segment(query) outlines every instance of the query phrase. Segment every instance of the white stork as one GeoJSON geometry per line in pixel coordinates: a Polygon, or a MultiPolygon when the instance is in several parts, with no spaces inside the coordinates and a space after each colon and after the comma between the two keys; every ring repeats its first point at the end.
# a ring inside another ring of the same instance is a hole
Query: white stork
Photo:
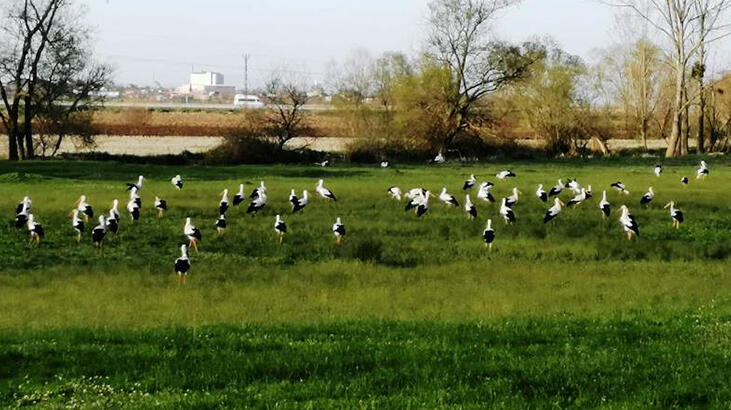
{"type": "Polygon", "coordinates": [[[36,222],[33,213],[28,214],[27,225],[29,231],[30,237],[30,243],[34,243],[38,246],[40,242],[44,237],[44,232],[43,228],[41,224],[36,222]]]}
{"type": "Polygon", "coordinates": [[[475,185],[476,183],[476,179],[474,175],[475,174],[471,174],[469,178],[464,182],[463,186],[463,190],[468,190],[472,189],[475,185]]]}
{"type": "Polygon", "coordinates": [[[233,206],[239,206],[244,200],[245,199],[244,194],[244,184],[239,184],[239,188],[238,192],[234,195],[233,200],[233,206]]]}
{"type": "Polygon", "coordinates": [[[175,189],[181,190],[183,187],[183,181],[181,175],[178,174],[171,179],[171,183],[177,188],[175,189]]]}
{"type": "Polygon", "coordinates": [[[445,158],[440,150],[438,153],[431,162],[434,163],[440,164],[445,162],[445,158]]]}
{"type": "Polygon", "coordinates": [[[535,193],[537,198],[544,203],[547,202],[548,196],[548,195],[544,188],[543,184],[539,184],[539,185],[535,193]]]}
{"type": "Polygon", "coordinates": [[[82,235],[85,229],[84,221],[79,217],[79,213],[78,209],[74,209],[72,212],[72,225],[73,229],[77,232],[77,242],[81,242],[82,235]]]}
{"type": "Polygon", "coordinates": [[[175,271],[178,275],[178,279],[182,284],[186,284],[187,275],[191,267],[191,262],[188,256],[187,251],[187,246],[183,243],[180,248],[181,256],[176,259],[174,263],[174,267],[175,271]]]}
{"type": "Polygon", "coordinates": [[[20,229],[27,225],[28,219],[30,212],[31,203],[30,198],[26,196],[18,205],[16,208],[15,228],[20,229]]]}
{"type": "Polygon", "coordinates": [[[494,185],[494,184],[488,181],[489,182],[482,182],[478,191],[477,198],[489,203],[494,203],[495,199],[490,190],[494,185]]]}
{"type": "Polygon", "coordinates": [[[554,198],[554,205],[548,209],[548,210],[544,216],[544,220],[543,218],[544,223],[546,223],[550,221],[555,219],[558,216],[561,211],[562,207],[565,204],[558,198],[554,198]]]}
{"type": "Polygon", "coordinates": [[[442,190],[439,195],[439,199],[448,206],[459,206],[459,203],[454,196],[448,193],[446,187],[443,187],[442,190]]]}
{"type": "Polygon", "coordinates": [[[282,243],[284,234],[287,233],[287,227],[285,222],[278,213],[276,217],[274,225],[274,229],[277,236],[277,239],[280,244],[282,243]]]}
{"type": "Polygon", "coordinates": [[[154,205],[157,211],[157,215],[158,217],[162,217],[167,209],[167,201],[156,196],[155,198],[154,205]]]}
{"type": "Polygon", "coordinates": [[[333,192],[324,186],[324,182],[323,179],[319,179],[316,188],[316,192],[323,198],[329,200],[337,201],[337,199],[333,192]]]}
{"type": "Polygon", "coordinates": [[[495,233],[493,228],[492,227],[492,220],[488,218],[486,227],[483,232],[482,236],[485,243],[485,246],[489,248],[490,252],[492,249],[492,245],[494,241],[495,237],[495,233]]]}
{"type": "Polygon", "coordinates": [[[390,167],[390,163],[387,161],[383,161],[380,163],[380,167],[382,168],[386,168],[390,167]]]}
{"type": "Polygon", "coordinates": [[[682,177],[680,182],[684,185],[688,185],[689,181],[688,177],[684,177],[686,176],[682,177]]]}
{"type": "Polygon", "coordinates": [[[221,236],[224,234],[227,227],[227,223],[225,214],[220,214],[218,219],[217,219],[215,224],[217,232],[217,236],[221,236]]]}
{"type": "Polygon", "coordinates": [[[563,190],[565,187],[561,179],[558,179],[558,184],[553,187],[549,190],[548,195],[550,197],[559,195],[563,190]]]}
{"type": "Polygon", "coordinates": [[[573,206],[575,207],[579,205],[587,199],[587,195],[586,190],[585,188],[581,188],[580,192],[573,197],[566,205],[567,207],[569,206],[573,206]]]}
{"type": "Polygon", "coordinates": [[[224,189],[221,193],[221,199],[219,202],[219,215],[221,214],[225,214],[229,208],[228,189],[224,189]]]}
{"type": "Polygon", "coordinates": [[[649,187],[648,192],[647,192],[641,197],[640,202],[641,205],[647,205],[654,199],[655,195],[654,190],[653,192],[653,187],[649,187]]]}
{"type": "Polygon", "coordinates": [[[118,231],[118,226],[120,219],[120,215],[118,210],[118,206],[119,202],[117,198],[113,200],[112,208],[110,208],[109,213],[107,220],[108,229],[115,235],[118,231]]]}
{"type": "Polygon", "coordinates": [[[507,199],[506,204],[507,206],[511,207],[517,203],[519,199],[519,194],[521,193],[518,189],[517,187],[514,187],[512,191],[512,195],[509,196],[505,199],[507,199]]]}
{"type": "Polygon", "coordinates": [[[136,183],[127,183],[127,190],[131,190],[135,189],[138,191],[142,190],[142,186],[144,178],[142,175],[139,175],[136,183]]]}
{"type": "Polygon", "coordinates": [[[246,211],[247,214],[255,214],[257,213],[266,206],[267,200],[268,198],[265,191],[260,191],[258,195],[250,201],[249,205],[246,211]]]}
{"type": "Polygon", "coordinates": [[[501,204],[500,210],[499,211],[500,215],[502,215],[506,224],[510,223],[510,224],[514,223],[516,219],[513,210],[508,206],[507,205],[507,199],[503,197],[501,204]]]}
{"type": "Polygon", "coordinates": [[[404,196],[406,198],[410,200],[414,200],[413,199],[421,196],[423,197],[426,193],[427,190],[423,188],[420,188],[416,187],[418,188],[413,188],[408,191],[404,196]]]}
{"type": "Polygon", "coordinates": [[[611,212],[611,206],[609,202],[607,200],[607,195],[606,190],[603,190],[602,196],[602,200],[600,201],[598,206],[602,213],[603,218],[605,219],[609,217],[611,212]]]}
{"type": "Polygon", "coordinates": [[[574,194],[574,195],[578,195],[581,191],[581,186],[576,179],[571,178],[566,185],[574,194]]]}
{"type": "Polygon", "coordinates": [[[402,193],[401,189],[397,186],[392,186],[388,188],[387,193],[394,199],[398,201],[400,201],[402,197],[402,193]]]}
{"type": "Polygon", "coordinates": [[[700,166],[697,170],[696,175],[697,173],[697,179],[704,178],[708,176],[710,172],[705,161],[701,159],[700,166]]]}
{"type": "Polygon", "coordinates": [[[89,220],[87,219],[94,216],[93,207],[90,205],[86,202],[86,197],[85,195],[81,195],[77,202],[76,201],[77,210],[83,214],[84,220],[89,220]]]}
{"type": "Polygon", "coordinates": [[[654,172],[655,176],[659,177],[662,175],[663,169],[662,165],[660,164],[656,164],[655,169],[654,167],[654,172]]]}
{"type": "Polygon", "coordinates": [[[265,186],[264,181],[260,181],[260,186],[256,188],[254,188],[249,196],[250,200],[253,200],[263,194],[266,194],[267,190],[265,186]]]}
{"type": "Polygon", "coordinates": [[[628,240],[632,239],[633,235],[639,236],[639,227],[634,217],[630,212],[626,205],[622,205],[620,209],[621,209],[621,213],[619,221],[627,235],[628,240]]]}
{"type": "Polygon", "coordinates": [[[477,208],[472,202],[469,194],[465,194],[465,203],[464,208],[467,214],[469,219],[474,220],[477,216],[477,208]]]}
{"type": "Polygon", "coordinates": [[[106,220],[104,215],[100,215],[98,219],[99,224],[93,228],[92,233],[92,240],[93,244],[100,248],[101,248],[103,240],[105,236],[107,231],[107,227],[106,220]]]}
{"type": "Polygon", "coordinates": [[[344,225],[341,221],[341,217],[337,217],[335,222],[332,227],[332,230],[334,235],[336,239],[336,243],[337,245],[341,245],[342,239],[346,234],[346,230],[344,225]]]}
{"type": "Polygon", "coordinates": [[[130,189],[130,201],[134,201],[137,205],[138,208],[142,208],[142,202],[141,198],[139,194],[139,190],[135,187],[134,187],[130,189]]]}
{"type": "Polygon", "coordinates": [[[127,204],[126,208],[129,213],[132,220],[133,221],[135,221],[139,220],[140,212],[140,208],[137,202],[133,199],[131,199],[127,204]]]}
{"type": "Polygon", "coordinates": [[[504,180],[511,177],[515,177],[517,175],[510,170],[504,170],[497,173],[496,176],[499,180],[504,180]]]}
{"type": "Polygon", "coordinates": [[[303,190],[302,197],[300,198],[296,196],[294,189],[292,189],[290,195],[289,199],[292,205],[292,213],[296,213],[302,210],[306,207],[309,202],[309,194],[307,190],[303,190]]]}
{"type": "Polygon", "coordinates": [[[619,191],[622,195],[623,194],[629,195],[630,192],[627,190],[625,184],[620,181],[618,181],[611,184],[609,185],[619,191]]]}
{"type": "Polygon", "coordinates": [[[683,213],[680,209],[676,208],[675,207],[675,203],[672,201],[666,205],[665,208],[670,208],[670,215],[673,222],[673,226],[677,229],[679,228],[680,224],[684,222],[684,217],[683,213]]]}
{"type": "Polygon", "coordinates": [[[198,242],[202,240],[202,235],[199,229],[193,225],[192,225],[190,217],[187,217],[185,223],[183,231],[184,234],[189,241],[189,246],[192,246],[198,253],[198,242]]]}

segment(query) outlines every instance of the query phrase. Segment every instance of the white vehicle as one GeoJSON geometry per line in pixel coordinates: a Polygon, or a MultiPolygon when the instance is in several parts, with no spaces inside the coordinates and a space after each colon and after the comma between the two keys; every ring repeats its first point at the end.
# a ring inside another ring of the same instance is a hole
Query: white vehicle
{"type": "Polygon", "coordinates": [[[234,107],[241,108],[259,109],[265,107],[265,105],[258,96],[254,95],[236,94],[234,97],[234,104],[233,102],[234,107]]]}

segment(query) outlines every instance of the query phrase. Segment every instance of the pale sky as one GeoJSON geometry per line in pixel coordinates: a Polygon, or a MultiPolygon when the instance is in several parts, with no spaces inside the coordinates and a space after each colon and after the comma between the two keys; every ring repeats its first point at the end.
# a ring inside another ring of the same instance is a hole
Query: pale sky
{"type": "MultiPolygon", "coordinates": [[[[354,1],[332,0],[82,0],[88,7],[87,21],[95,28],[97,57],[115,66],[115,82],[122,84],[133,83],[151,86],[156,80],[165,86],[176,86],[186,83],[191,69],[223,72],[227,84],[243,86],[243,53],[249,53],[249,86],[262,85],[271,69],[284,67],[303,72],[313,81],[322,81],[328,63],[334,59],[342,59],[355,49],[366,49],[375,56],[385,51],[400,51],[413,55],[420,49],[426,32],[427,0],[362,0],[354,1]]],[[[497,37],[505,40],[522,41],[537,36],[551,36],[565,51],[590,59],[593,50],[619,40],[613,30],[615,10],[595,0],[523,0],[522,4],[503,13],[495,31],[497,37]]],[[[727,62],[731,60],[729,41],[719,45],[715,58],[727,62]]]]}

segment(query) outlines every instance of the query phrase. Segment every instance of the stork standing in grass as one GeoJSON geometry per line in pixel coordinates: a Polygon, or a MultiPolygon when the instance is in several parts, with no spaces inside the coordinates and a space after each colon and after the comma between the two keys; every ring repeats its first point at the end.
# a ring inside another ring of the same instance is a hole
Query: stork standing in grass
{"type": "Polygon", "coordinates": [[[537,198],[544,203],[547,202],[548,196],[548,195],[544,188],[543,184],[539,184],[539,185],[535,193],[537,198]]]}
{"type": "Polygon", "coordinates": [[[504,180],[508,178],[516,177],[516,174],[514,173],[510,170],[504,170],[497,173],[496,176],[499,180],[504,180]]]}
{"type": "Polygon", "coordinates": [[[155,198],[154,205],[157,211],[157,215],[158,217],[162,217],[167,209],[168,209],[166,200],[160,198],[156,196],[155,198]]]}
{"type": "Polygon", "coordinates": [[[30,199],[26,196],[18,205],[16,208],[15,227],[18,229],[20,229],[27,225],[29,215],[31,211],[30,210],[31,204],[30,199]]]}
{"type": "Polygon", "coordinates": [[[174,185],[176,189],[181,190],[183,187],[183,181],[181,175],[177,174],[179,175],[174,176],[171,180],[172,185],[174,185]]]}
{"type": "Polygon", "coordinates": [[[316,188],[316,192],[323,198],[329,200],[337,201],[337,198],[332,191],[325,187],[323,179],[319,179],[316,188]]]}
{"type": "Polygon", "coordinates": [[[27,219],[27,226],[29,231],[30,237],[29,243],[33,244],[34,242],[37,247],[40,243],[40,242],[44,237],[44,232],[43,228],[41,224],[35,221],[34,215],[30,212],[27,219]]]}
{"type": "Polygon", "coordinates": [[[248,207],[246,211],[247,214],[255,214],[265,207],[267,202],[268,198],[265,192],[260,192],[258,196],[251,200],[248,207]]]}
{"type": "Polygon", "coordinates": [[[629,195],[630,192],[627,190],[625,184],[620,181],[618,181],[611,184],[610,185],[611,187],[616,189],[617,190],[622,194],[629,195]]]}
{"type": "Polygon", "coordinates": [[[477,198],[489,203],[494,203],[495,199],[490,190],[494,185],[494,184],[488,181],[489,182],[482,182],[478,191],[477,198]]]}
{"type": "Polygon", "coordinates": [[[685,177],[682,177],[680,182],[684,185],[688,185],[689,181],[689,178],[684,176],[685,177]]]}
{"type": "Polygon", "coordinates": [[[24,198],[17,204],[16,209],[16,214],[20,214],[23,209],[25,209],[26,213],[31,213],[32,211],[32,202],[29,196],[24,196],[24,198]]]}
{"type": "Polygon", "coordinates": [[[512,195],[509,196],[505,199],[507,199],[506,204],[507,206],[511,207],[517,203],[519,199],[519,194],[521,193],[518,189],[517,187],[514,187],[512,191],[512,195]]]}
{"type": "Polygon", "coordinates": [[[573,197],[566,205],[567,206],[571,206],[575,207],[579,205],[584,202],[587,198],[586,188],[581,188],[580,192],[573,197]]]}
{"type": "Polygon", "coordinates": [[[449,206],[459,206],[459,203],[454,196],[448,193],[446,187],[443,187],[441,192],[439,196],[439,199],[444,203],[449,206]]]}
{"type": "Polygon", "coordinates": [[[431,192],[427,190],[425,194],[421,197],[420,201],[416,208],[416,213],[417,217],[420,217],[424,215],[429,209],[429,199],[431,195],[431,192]]]}
{"type": "Polygon", "coordinates": [[[85,225],[83,220],[79,216],[79,212],[77,208],[72,211],[72,228],[76,231],[77,235],[77,242],[80,242],[82,238],[82,235],[85,229],[85,225]]]}
{"type": "Polygon", "coordinates": [[[224,189],[221,194],[221,199],[219,202],[219,214],[225,214],[229,208],[228,189],[224,189]]]}
{"type": "Polygon", "coordinates": [[[140,191],[142,188],[142,186],[144,178],[142,175],[139,175],[136,183],[127,183],[127,190],[133,190],[140,191]]]}
{"type": "Polygon", "coordinates": [[[336,243],[338,246],[341,245],[343,237],[346,235],[346,230],[344,225],[342,222],[340,217],[337,217],[335,222],[332,227],[332,230],[334,235],[336,239],[336,243]]]}
{"type": "Polygon", "coordinates": [[[661,164],[657,164],[654,169],[654,172],[655,176],[659,177],[662,175],[663,169],[662,165],[661,164]]]}
{"type": "Polygon", "coordinates": [[[621,209],[621,213],[619,221],[627,235],[628,240],[631,240],[634,235],[639,237],[639,227],[634,216],[630,212],[626,205],[622,205],[620,209],[621,209]]]}
{"type": "Polygon", "coordinates": [[[183,231],[184,234],[189,241],[189,246],[193,247],[198,253],[198,242],[202,240],[202,235],[199,229],[191,223],[191,218],[187,216],[185,223],[183,231]]]}
{"type": "Polygon", "coordinates": [[[697,170],[696,175],[697,173],[697,179],[701,179],[701,178],[705,179],[709,174],[710,172],[705,161],[701,159],[700,166],[697,170]]]}
{"type": "Polygon", "coordinates": [[[187,246],[183,243],[180,248],[181,256],[176,259],[174,263],[174,267],[175,271],[178,275],[178,279],[180,283],[184,284],[186,283],[187,275],[191,267],[191,262],[188,256],[187,250],[187,246]]]}
{"type": "Polygon", "coordinates": [[[602,198],[598,205],[600,210],[601,210],[603,218],[605,219],[609,217],[611,212],[611,206],[609,202],[607,200],[607,195],[606,190],[603,190],[602,194],[602,198]]]}
{"type": "Polygon", "coordinates": [[[249,197],[252,201],[258,197],[263,194],[266,194],[267,190],[264,181],[260,181],[260,186],[258,187],[253,189],[249,197]]]}
{"type": "Polygon", "coordinates": [[[549,190],[548,196],[551,197],[559,195],[563,190],[565,187],[561,179],[558,179],[558,184],[553,187],[549,190]]]}
{"type": "Polygon", "coordinates": [[[114,198],[112,206],[109,211],[109,214],[107,220],[108,230],[114,234],[118,233],[118,226],[120,219],[120,215],[118,210],[119,200],[114,198]]]}
{"type": "Polygon", "coordinates": [[[507,204],[507,198],[503,198],[501,204],[500,210],[499,211],[500,215],[502,215],[506,224],[510,223],[510,224],[514,223],[516,219],[513,211],[507,204]]]}
{"type": "Polygon", "coordinates": [[[464,182],[463,186],[463,190],[468,190],[472,189],[475,185],[476,183],[476,179],[474,175],[475,174],[471,174],[469,178],[464,182]]]}
{"type": "Polygon", "coordinates": [[[666,205],[665,208],[670,208],[670,215],[673,222],[673,226],[677,229],[679,229],[680,224],[684,222],[684,217],[683,213],[680,209],[676,208],[675,209],[675,205],[674,201],[672,201],[666,205]]]}
{"type": "Polygon", "coordinates": [[[555,219],[560,213],[564,204],[559,198],[554,198],[554,205],[548,209],[548,210],[544,216],[544,220],[543,218],[544,223],[546,223],[550,221],[555,219]]]}
{"type": "Polygon", "coordinates": [[[653,187],[649,187],[648,192],[647,192],[641,197],[640,202],[641,205],[649,205],[655,197],[655,194],[653,190],[653,187]]]}
{"type": "Polygon", "coordinates": [[[482,236],[485,243],[485,246],[489,248],[490,252],[492,249],[492,245],[494,241],[495,237],[495,233],[493,228],[492,227],[492,220],[488,218],[486,227],[483,232],[482,236]]]}
{"type": "Polygon", "coordinates": [[[402,197],[402,193],[401,189],[397,186],[392,186],[388,188],[387,193],[394,199],[398,201],[400,201],[402,197]]]}
{"type": "Polygon", "coordinates": [[[132,199],[128,202],[126,207],[129,213],[132,220],[132,221],[136,221],[139,220],[140,212],[140,208],[137,202],[133,199],[132,199]]]}
{"type": "Polygon", "coordinates": [[[592,186],[590,185],[588,185],[585,190],[584,192],[587,200],[593,197],[592,188],[592,186]]]}
{"type": "Polygon", "coordinates": [[[227,223],[225,214],[220,214],[218,219],[217,219],[215,224],[217,232],[217,236],[221,236],[224,234],[227,227],[227,223]]]}
{"type": "Polygon", "coordinates": [[[410,200],[412,200],[417,197],[422,196],[422,197],[426,194],[427,190],[426,189],[417,187],[418,188],[413,188],[408,191],[404,196],[406,198],[410,200]]]}
{"type": "Polygon", "coordinates": [[[574,195],[578,195],[581,191],[581,186],[576,179],[571,178],[566,185],[574,194],[574,195]]]}
{"type": "Polygon", "coordinates": [[[292,213],[296,213],[303,210],[309,202],[309,194],[307,190],[303,190],[302,197],[300,198],[296,196],[294,189],[292,189],[290,195],[289,199],[292,205],[292,213]]]}
{"type": "Polygon", "coordinates": [[[141,198],[139,194],[139,190],[138,189],[133,187],[130,191],[130,201],[134,201],[136,203],[138,208],[142,208],[142,202],[141,198]]]}
{"type": "Polygon", "coordinates": [[[388,168],[390,167],[390,163],[387,161],[383,161],[380,163],[380,167],[383,168],[388,168]]]}
{"type": "Polygon", "coordinates": [[[93,228],[92,233],[92,240],[93,244],[99,248],[101,248],[103,240],[107,232],[107,225],[106,220],[104,215],[100,215],[98,219],[99,224],[93,228]]]}
{"type": "Polygon", "coordinates": [[[238,192],[234,195],[233,200],[233,206],[239,206],[244,200],[245,199],[244,194],[244,186],[243,184],[239,184],[239,188],[238,192]]]}
{"type": "Polygon", "coordinates": [[[78,211],[82,213],[85,221],[94,216],[93,207],[86,202],[86,196],[82,194],[78,200],[77,200],[76,204],[78,211]]]}
{"type": "Polygon", "coordinates": [[[287,227],[285,222],[278,213],[276,217],[274,225],[274,229],[277,236],[277,239],[280,244],[282,243],[284,234],[288,233],[287,232],[287,227]]]}
{"type": "Polygon", "coordinates": [[[466,212],[468,217],[470,220],[474,220],[477,216],[477,208],[472,202],[469,194],[465,194],[465,203],[464,208],[466,212]]]}

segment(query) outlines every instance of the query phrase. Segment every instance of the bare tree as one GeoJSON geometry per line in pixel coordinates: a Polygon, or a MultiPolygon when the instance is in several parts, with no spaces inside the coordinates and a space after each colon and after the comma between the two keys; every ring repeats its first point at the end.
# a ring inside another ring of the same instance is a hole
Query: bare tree
{"type": "Polygon", "coordinates": [[[303,82],[284,78],[276,75],[265,85],[267,106],[263,121],[263,131],[264,135],[275,139],[280,150],[282,150],[287,142],[294,138],[311,134],[311,129],[308,123],[306,113],[303,108],[309,99],[303,82]]]}
{"type": "Polygon", "coordinates": [[[0,92],[5,110],[0,112],[0,118],[8,133],[9,143],[9,156],[10,160],[33,158],[35,154],[33,139],[33,120],[44,110],[55,113],[60,112],[54,105],[67,104],[66,112],[70,113],[80,109],[93,93],[105,85],[110,73],[108,67],[96,66],[92,63],[87,42],[88,36],[85,26],[79,24],[80,13],[74,6],[73,0],[13,0],[4,11],[0,48],[0,92]]]}
{"type": "Polygon", "coordinates": [[[433,0],[429,5],[431,30],[428,40],[428,54],[439,64],[449,68],[454,78],[454,88],[449,98],[450,108],[448,122],[454,126],[442,138],[444,148],[448,148],[459,134],[469,128],[473,109],[481,98],[499,89],[504,85],[522,77],[535,59],[530,53],[523,53],[520,47],[508,45],[488,38],[489,30],[501,11],[519,2],[519,0],[433,0]]]}
{"type": "Polygon", "coordinates": [[[630,9],[662,34],[669,43],[675,77],[675,90],[672,129],[666,152],[667,157],[687,154],[688,148],[688,142],[683,133],[683,113],[691,100],[686,101],[688,66],[694,55],[707,44],[725,36],[729,26],[721,18],[731,2],[726,0],[607,0],[609,4],[630,9]]]}

